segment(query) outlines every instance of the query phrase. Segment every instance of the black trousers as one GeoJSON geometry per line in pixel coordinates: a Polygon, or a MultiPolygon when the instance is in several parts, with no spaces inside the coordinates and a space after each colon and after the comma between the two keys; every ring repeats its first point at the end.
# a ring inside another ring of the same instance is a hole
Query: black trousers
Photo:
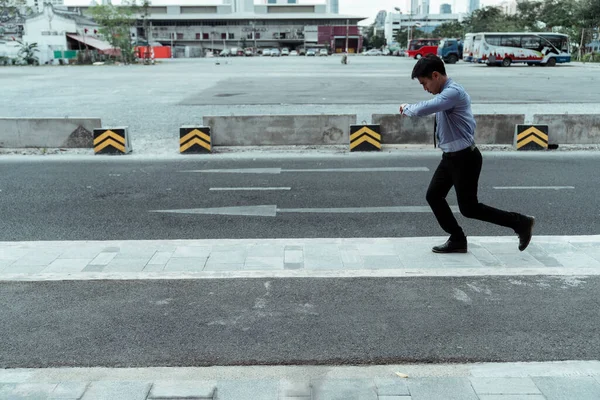
{"type": "Polygon", "coordinates": [[[465,238],[465,234],[454,216],[446,200],[449,191],[454,185],[457,196],[458,204],[461,214],[465,217],[484,221],[511,228],[517,232],[522,225],[524,217],[520,214],[500,210],[483,204],[478,201],[478,182],[482,166],[482,156],[478,148],[470,148],[454,153],[444,153],[442,159],[431,180],[427,193],[426,198],[438,222],[443,230],[450,234],[452,240],[461,240],[465,238]]]}

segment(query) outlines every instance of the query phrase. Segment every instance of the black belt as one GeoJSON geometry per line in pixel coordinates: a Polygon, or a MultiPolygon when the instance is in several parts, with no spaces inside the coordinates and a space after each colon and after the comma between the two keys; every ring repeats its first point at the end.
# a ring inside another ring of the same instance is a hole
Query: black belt
{"type": "Polygon", "coordinates": [[[476,145],[474,144],[462,150],[454,152],[444,152],[444,157],[456,157],[465,155],[470,153],[476,149],[477,149],[476,145]]]}

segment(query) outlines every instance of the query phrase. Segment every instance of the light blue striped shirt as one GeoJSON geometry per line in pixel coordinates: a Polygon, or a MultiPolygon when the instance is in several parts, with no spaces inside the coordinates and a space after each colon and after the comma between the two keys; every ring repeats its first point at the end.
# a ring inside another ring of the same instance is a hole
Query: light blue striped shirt
{"type": "Polygon", "coordinates": [[[435,113],[437,122],[437,131],[438,147],[445,152],[454,152],[462,150],[469,147],[474,144],[474,135],[476,127],[476,123],[471,108],[471,99],[462,86],[456,83],[449,77],[440,94],[436,95],[433,99],[415,104],[407,105],[404,109],[404,115],[411,117],[420,117],[435,113]]]}

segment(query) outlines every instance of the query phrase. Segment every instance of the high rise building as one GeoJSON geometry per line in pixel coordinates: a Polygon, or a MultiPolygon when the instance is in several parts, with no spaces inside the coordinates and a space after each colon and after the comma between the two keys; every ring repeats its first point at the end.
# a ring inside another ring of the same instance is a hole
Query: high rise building
{"type": "Polygon", "coordinates": [[[468,12],[471,13],[480,8],[480,0],[469,0],[469,5],[468,12]]]}
{"type": "Polygon", "coordinates": [[[380,27],[384,27],[387,15],[387,12],[384,10],[380,10],[382,11],[379,11],[375,19],[375,26],[380,27]]]}
{"type": "Polygon", "coordinates": [[[421,3],[420,7],[419,14],[429,14],[430,12],[429,0],[422,0],[421,3]]]}
{"type": "Polygon", "coordinates": [[[330,8],[329,9],[330,13],[337,14],[339,14],[339,0],[328,0],[330,4],[330,8]]]}
{"type": "Polygon", "coordinates": [[[411,0],[411,4],[410,13],[413,14],[417,14],[419,10],[418,11],[419,0],[411,0]]]}
{"type": "Polygon", "coordinates": [[[440,5],[440,14],[452,14],[452,6],[449,4],[445,3],[440,5]]]}

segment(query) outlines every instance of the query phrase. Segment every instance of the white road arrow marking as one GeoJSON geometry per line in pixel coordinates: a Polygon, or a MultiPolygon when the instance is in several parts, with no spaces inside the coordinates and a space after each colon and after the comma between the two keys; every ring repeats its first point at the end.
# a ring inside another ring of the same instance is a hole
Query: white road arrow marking
{"type": "MultiPolygon", "coordinates": [[[[257,206],[223,207],[219,208],[182,209],[176,210],[155,210],[149,211],[155,213],[190,214],[219,215],[276,217],[278,213],[314,213],[339,214],[354,213],[358,214],[365,213],[431,213],[430,207],[426,206],[407,206],[385,207],[328,208],[307,208],[285,209],[279,208],[275,205],[259,205],[257,206]]],[[[459,210],[457,206],[450,206],[453,212],[458,214],[459,210]]]]}

